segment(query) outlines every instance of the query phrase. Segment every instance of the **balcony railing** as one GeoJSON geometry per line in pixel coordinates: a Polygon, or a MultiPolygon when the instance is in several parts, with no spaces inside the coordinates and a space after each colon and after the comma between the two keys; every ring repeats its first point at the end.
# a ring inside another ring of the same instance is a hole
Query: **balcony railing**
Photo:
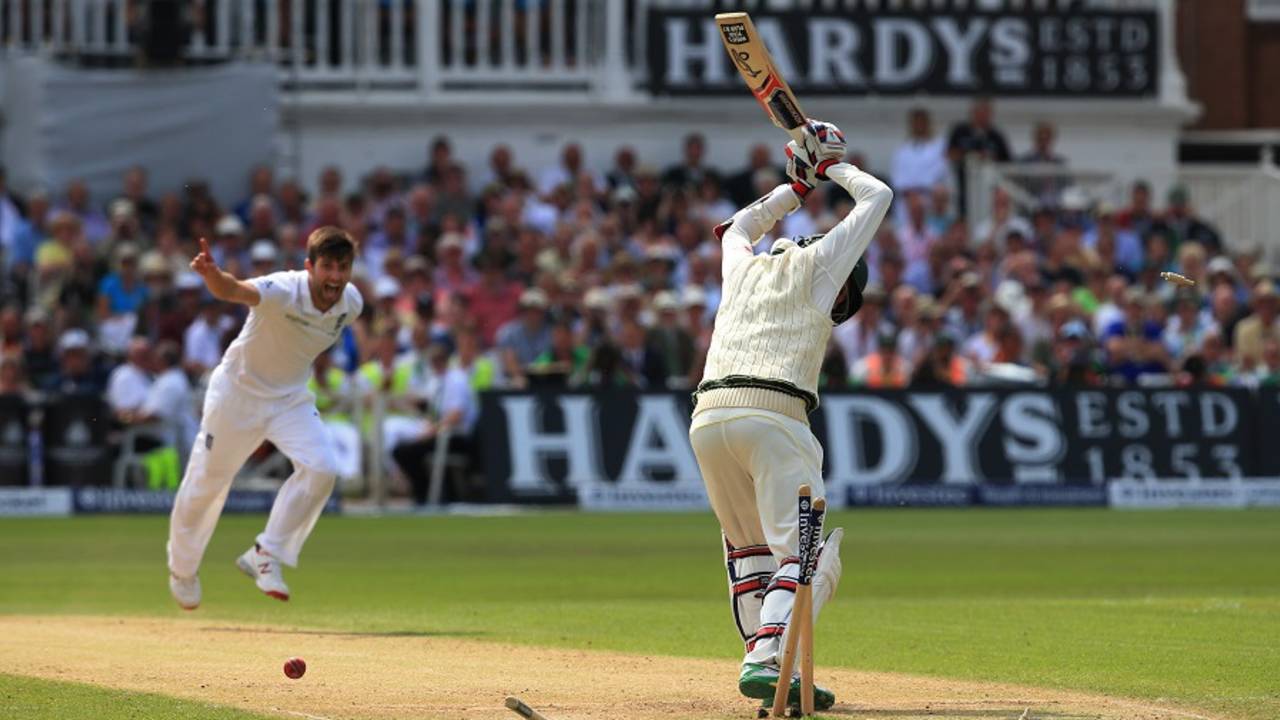
{"type": "MultiPolygon", "coordinates": [[[[422,90],[550,89],[595,90],[612,81],[628,84],[626,78],[602,76],[608,60],[604,44],[610,36],[621,36],[623,26],[643,31],[643,0],[203,0],[184,5],[179,56],[188,63],[238,59],[268,60],[278,63],[283,86],[301,89],[380,87],[422,90]]],[[[129,65],[141,59],[145,32],[144,3],[134,0],[0,0],[0,46],[4,53],[47,53],[97,64],[129,65]]],[[[613,71],[624,73],[629,63],[618,52],[613,71]]],[[[639,52],[642,44],[624,39],[620,44],[639,52]]]]}

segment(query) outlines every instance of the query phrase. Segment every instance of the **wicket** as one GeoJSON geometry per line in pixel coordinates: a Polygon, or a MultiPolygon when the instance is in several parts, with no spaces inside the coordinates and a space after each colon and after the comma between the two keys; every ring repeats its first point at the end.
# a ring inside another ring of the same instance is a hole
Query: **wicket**
{"type": "Polygon", "coordinates": [[[785,632],[777,685],[772,710],[773,717],[783,717],[787,707],[792,673],[799,653],[801,680],[800,711],[802,715],[812,715],[814,710],[812,581],[816,570],[818,545],[821,537],[825,508],[825,498],[812,499],[810,485],[800,485],[798,495],[799,563],[800,568],[791,619],[785,632]]]}

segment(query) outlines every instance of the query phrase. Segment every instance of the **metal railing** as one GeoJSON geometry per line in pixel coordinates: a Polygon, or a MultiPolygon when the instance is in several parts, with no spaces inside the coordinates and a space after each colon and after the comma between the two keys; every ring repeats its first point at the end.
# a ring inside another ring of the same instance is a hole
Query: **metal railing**
{"type": "Polygon", "coordinates": [[[1218,228],[1227,247],[1236,250],[1258,250],[1273,269],[1280,265],[1280,168],[1270,149],[1262,151],[1259,164],[1253,166],[1196,164],[1179,167],[1179,182],[1185,186],[1198,215],[1218,228]]]}
{"type": "MultiPolygon", "coordinates": [[[[190,63],[234,59],[268,60],[280,64],[282,84],[303,89],[379,85],[419,90],[554,87],[586,90],[603,85],[604,42],[624,26],[624,11],[633,19],[643,14],[645,2],[596,0],[203,0],[191,3],[181,21],[182,58],[190,63]]],[[[145,32],[145,4],[136,0],[0,0],[0,47],[7,53],[32,52],[122,64],[141,58],[145,32]]],[[[614,64],[625,66],[620,52],[614,64]]]]}

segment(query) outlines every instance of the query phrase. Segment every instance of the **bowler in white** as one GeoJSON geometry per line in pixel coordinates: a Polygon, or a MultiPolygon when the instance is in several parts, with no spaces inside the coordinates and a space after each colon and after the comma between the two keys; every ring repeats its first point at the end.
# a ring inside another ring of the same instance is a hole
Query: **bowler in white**
{"type": "Polygon", "coordinates": [[[280,488],[265,528],[235,564],[268,596],[287,601],[290,594],[279,565],[296,566],[300,552],[334,487],[338,467],[325,428],[306,385],[314,358],[334,344],[345,326],[355,323],[364,305],[359,291],[349,283],[357,247],[349,234],[339,228],[327,225],[316,230],[308,237],[305,270],[279,272],[242,281],[218,268],[205,240],[190,265],[216,299],[250,306],[247,322],[211,374],[198,434],[171,514],[168,553],[171,594],[183,609],[196,609],[202,596],[197,572],[235,476],[250,454],[266,439],[293,461],[294,472],[280,488]]]}

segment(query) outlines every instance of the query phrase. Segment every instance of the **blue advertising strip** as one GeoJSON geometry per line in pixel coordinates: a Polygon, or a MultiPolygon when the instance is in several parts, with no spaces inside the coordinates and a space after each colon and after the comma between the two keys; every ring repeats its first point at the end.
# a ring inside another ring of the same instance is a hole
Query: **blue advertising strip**
{"type": "MultiPolygon", "coordinates": [[[[73,491],[73,503],[75,514],[165,514],[172,510],[175,492],[143,490],[90,487],[80,487],[73,491]]],[[[276,492],[232,490],[228,496],[222,512],[237,514],[260,514],[269,512],[276,496],[276,492]]],[[[324,513],[339,513],[341,509],[340,496],[332,494],[324,507],[324,513]]]]}
{"type": "Polygon", "coordinates": [[[0,487],[0,517],[61,517],[70,516],[72,509],[71,491],[66,488],[0,487]]]}

